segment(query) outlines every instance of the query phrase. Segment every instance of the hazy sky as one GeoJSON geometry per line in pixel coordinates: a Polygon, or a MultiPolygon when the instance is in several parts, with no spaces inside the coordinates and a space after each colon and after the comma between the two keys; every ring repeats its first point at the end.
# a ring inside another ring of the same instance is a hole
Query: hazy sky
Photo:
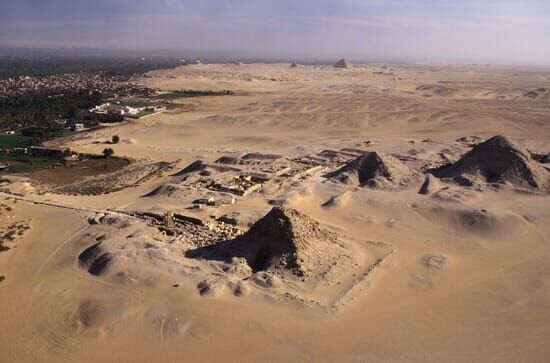
{"type": "Polygon", "coordinates": [[[495,0],[491,1],[457,0],[189,0],[0,0],[0,45],[39,47],[82,47],[120,49],[189,49],[241,52],[246,56],[297,58],[302,59],[337,58],[395,60],[486,62],[542,64],[550,65],[550,0],[495,0]]]}

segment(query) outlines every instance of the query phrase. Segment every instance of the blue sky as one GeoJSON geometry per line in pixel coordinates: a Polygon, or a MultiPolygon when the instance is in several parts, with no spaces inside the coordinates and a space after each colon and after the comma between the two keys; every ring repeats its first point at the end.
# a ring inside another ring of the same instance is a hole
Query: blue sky
{"type": "Polygon", "coordinates": [[[182,50],[191,49],[210,51],[241,53],[245,56],[294,58],[301,59],[341,58],[362,59],[543,64],[550,65],[550,0],[503,0],[499,1],[447,0],[434,1],[418,0],[158,0],[0,0],[0,45],[24,47],[82,47],[143,50],[160,49],[182,50]]]}

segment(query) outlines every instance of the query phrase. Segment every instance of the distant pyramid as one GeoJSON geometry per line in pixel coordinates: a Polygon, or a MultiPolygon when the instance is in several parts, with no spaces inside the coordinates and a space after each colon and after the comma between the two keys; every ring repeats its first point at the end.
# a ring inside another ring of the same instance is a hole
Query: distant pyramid
{"type": "Polygon", "coordinates": [[[334,66],[336,68],[351,68],[351,64],[345,59],[341,59],[341,60],[337,62],[334,66]]]}
{"type": "Polygon", "coordinates": [[[298,65],[294,62],[293,62],[290,67],[292,68],[296,68],[297,66],[298,65]]]}

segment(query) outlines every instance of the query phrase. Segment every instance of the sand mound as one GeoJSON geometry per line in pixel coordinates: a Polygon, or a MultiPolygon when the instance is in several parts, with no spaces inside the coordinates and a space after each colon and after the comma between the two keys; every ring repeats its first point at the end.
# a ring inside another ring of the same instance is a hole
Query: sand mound
{"type": "Polygon", "coordinates": [[[213,172],[224,172],[233,170],[237,170],[227,166],[211,164],[205,162],[201,160],[196,160],[183,169],[172,175],[173,176],[185,176],[190,174],[197,173],[201,174],[208,175],[213,172]]]}
{"type": "Polygon", "coordinates": [[[319,223],[307,216],[293,209],[282,207],[274,207],[269,213],[259,220],[243,235],[237,239],[186,252],[186,257],[228,260],[234,257],[243,257],[254,272],[261,271],[271,271],[276,272],[291,271],[294,275],[301,276],[317,275],[330,269],[337,256],[346,255],[346,249],[339,243],[335,234],[321,229],[319,223]]]}
{"type": "Polygon", "coordinates": [[[231,165],[235,165],[239,163],[239,158],[231,156],[222,156],[215,161],[215,163],[220,164],[231,165]]]}
{"type": "Polygon", "coordinates": [[[451,97],[455,94],[456,90],[453,89],[445,86],[429,84],[430,85],[421,85],[416,88],[416,90],[423,94],[425,96],[438,96],[451,97]]]}
{"type": "Polygon", "coordinates": [[[348,190],[343,193],[333,196],[325,202],[322,205],[323,208],[330,209],[344,208],[349,202],[350,201],[352,196],[352,192],[348,190]]]}
{"type": "Polygon", "coordinates": [[[113,255],[105,250],[101,246],[102,242],[98,242],[84,250],[78,257],[81,267],[86,269],[89,273],[95,276],[103,275],[107,271],[111,264],[113,259],[113,255]]]}
{"type": "Polygon", "coordinates": [[[136,140],[132,138],[128,138],[130,139],[124,139],[119,142],[121,143],[131,145],[132,145],[136,144],[136,140]]]}
{"type": "Polygon", "coordinates": [[[510,141],[507,137],[500,136],[495,136],[484,142],[475,146],[472,150],[467,153],[459,160],[453,164],[441,170],[437,171],[435,175],[441,178],[452,178],[459,181],[472,179],[490,183],[509,183],[516,186],[533,188],[544,191],[550,191],[549,175],[547,171],[533,159],[530,154],[526,150],[510,141]]]}
{"type": "Polygon", "coordinates": [[[447,257],[443,255],[435,254],[426,254],[421,257],[420,263],[425,267],[431,269],[435,269],[439,270],[443,268],[447,262],[447,257]]]}
{"type": "Polygon", "coordinates": [[[527,90],[523,95],[522,94],[523,98],[536,99],[548,99],[550,96],[550,90],[545,88],[539,88],[535,89],[527,90]]]}
{"type": "Polygon", "coordinates": [[[441,188],[441,186],[438,180],[431,174],[426,174],[425,179],[418,193],[421,194],[426,195],[431,194],[437,191],[441,188]]]}
{"type": "Polygon", "coordinates": [[[475,235],[487,238],[493,238],[498,240],[513,239],[524,234],[529,227],[529,223],[524,218],[517,214],[508,211],[479,209],[459,206],[455,207],[445,206],[447,207],[435,207],[428,209],[422,209],[418,210],[420,214],[427,218],[440,227],[449,228],[459,232],[458,236],[475,235]]]}
{"type": "Polygon", "coordinates": [[[254,152],[246,154],[241,158],[244,160],[276,160],[282,158],[282,155],[274,154],[266,154],[254,152]]]}
{"type": "Polygon", "coordinates": [[[389,155],[376,152],[369,152],[351,161],[336,171],[326,174],[325,177],[343,183],[351,185],[367,186],[372,188],[381,189],[393,189],[406,186],[414,179],[416,180],[418,176],[406,166],[397,159],[389,155]]]}
{"type": "Polygon", "coordinates": [[[345,59],[340,59],[335,65],[334,63],[334,68],[351,68],[351,64],[345,59]]]}
{"type": "Polygon", "coordinates": [[[188,194],[188,190],[184,187],[180,185],[171,183],[166,183],[156,188],[150,192],[143,196],[146,197],[165,196],[170,197],[177,196],[175,197],[186,195],[188,194]]]}
{"type": "Polygon", "coordinates": [[[132,221],[127,217],[119,214],[103,213],[95,213],[87,218],[90,225],[107,225],[119,228],[125,228],[131,225],[132,221]]]}

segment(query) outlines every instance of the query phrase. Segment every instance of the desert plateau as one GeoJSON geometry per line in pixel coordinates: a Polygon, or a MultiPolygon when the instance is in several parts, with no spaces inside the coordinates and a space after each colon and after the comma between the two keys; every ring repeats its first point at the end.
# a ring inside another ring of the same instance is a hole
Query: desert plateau
{"type": "Polygon", "coordinates": [[[550,357],[550,68],[475,64],[359,63],[334,59],[334,64],[208,62],[148,71],[132,81],[171,100],[165,111],[46,141],[42,147],[65,148],[82,155],[100,155],[113,135],[111,161],[73,161],[75,167],[59,166],[20,173],[0,173],[0,362],[256,362],[260,361],[359,362],[415,361],[420,362],[545,362],[550,357]],[[177,97],[182,90],[209,91],[199,97],[177,97]]]}

